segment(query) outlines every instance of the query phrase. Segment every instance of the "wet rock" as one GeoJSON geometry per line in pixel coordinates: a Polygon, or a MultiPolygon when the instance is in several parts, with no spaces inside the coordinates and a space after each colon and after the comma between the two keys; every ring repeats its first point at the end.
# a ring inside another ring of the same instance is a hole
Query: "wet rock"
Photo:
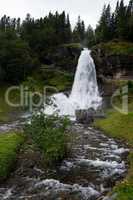
{"type": "MultiPolygon", "coordinates": [[[[18,157],[16,169],[11,175],[5,184],[1,185],[0,192],[0,198],[1,200],[8,197],[8,200],[14,200],[18,199],[27,200],[83,200],[100,200],[99,197],[102,196],[101,199],[102,200],[116,183],[116,181],[121,180],[125,174],[126,167],[125,162],[122,157],[124,151],[127,151],[123,145],[119,145],[116,141],[103,135],[101,132],[82,124],[76,124],[78,123],[72,125],[72,134],[73,139],[71,143],[71,153],[70,157],[68,157],[57,166],[53,168],[45,168],[44,165],[41,154],[36,148],[31,145],[30,140],[28,143],[18,157]],[[119,157],[119,161],[116,160],[115,156],[119,157]],[[120,152],[120,155],[115,154],[120,152]]],[[[105,199],[108,200],[114,200],[112,199],[105,199]]]]}
{"type": "Polygon", "coordinates": [[[94,120],[96,118],[104,118],[105,116],[104,112],[103,112],[102,108],[99,107],[97,110],[95,110],[92,108],[91,108],[87,110],[76,110],[76,119],[78,123],[89,124],[91,124],[94,120]]]}
{"type": "Polygon", "coordinates": [[[88,109],[90,110],[76,110],[76,119],[78,123],[88,124],[89,122],[89,124],[93,122],[94,120],[94,114],[95,112],[93,108],[88,109]]]}

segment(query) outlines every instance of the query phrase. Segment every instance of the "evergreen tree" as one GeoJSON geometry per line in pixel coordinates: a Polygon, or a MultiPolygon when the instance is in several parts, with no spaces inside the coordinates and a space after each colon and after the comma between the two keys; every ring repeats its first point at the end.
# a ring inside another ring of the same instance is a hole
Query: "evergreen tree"
{"type": "Polygon", "coordinates": [[[120,39],[124,39],[126,37],[127,31],[127,26],[126,28],[127,24],[127,21],[126,8],[124,5],[124,1],[122,0],[121,1],[119,5],[117,5],[116,10],[116,33],[118,38],[120,39]]]}
{"type": "Polygon", "coordinates": [[[74,29],[73,34],[73,40],[76,42],[83,42],[85,38],[85,26],[84,21],[81,21],[80,15],[78,18],[78,21],[74,29]]]}
{"type": "Polygon", "coordinates": [[[106,6],[105,4],[103,10],[98,26],[97,24],[96,33],[96,37],[98,42],[104,41],[108,41],[108,40],[112,39],[112,21],[111,10],[110,3],[106,8],[106,6]]]}
{"type": "Polygon", "coordinates": [[[133,0],[130,0],[129,3],[128,7],[127,8],[127,15],[126,13],[127,17],[126,16],[127,20],[127,24],[126,22],[127,26],[127,31],[128,29],[127,35],[127,39],[131,41],[133,41],[133,0]]]}
{"type": "Polygon", "coordinates": [[[96,44],[95,32],[94,31],[92,27],[91,26],[90,24],[86,32],[86,42],[88,47],[91,47],[96,44]]]}
{"type": "MultiPolygon", "coordinates": [[[[34,66],[34,61],[35,61],[31,56],[31,52],[29,47],[28,44],[21,39],[17,37],[17,36],[15,33],[8,30],[7,29],[6,33],[2,32],[0,32],[0,57],[2,74],[2,78],[3,80],[8,82],[9,83],[18,83],[26,78],[26,77],[32,70],[34,66]]],[[[0,78],[1,80],[1,76],[0,78]]]]}
{"type": "Polygon", "coordinates": [[[16,29],[17,33],[20,33],[21,29],[21,19],[19,17],[16,22],[16,29]]]}
{"type": "Polygon", "coordinates": [[[72,31],[70,21],[68,13],[67,15],[66,21],[66,25],[65,32],[66,36],[65,40],[66,38],[66,43],[69,42],[73,41],[72,40],[72,31]]]}

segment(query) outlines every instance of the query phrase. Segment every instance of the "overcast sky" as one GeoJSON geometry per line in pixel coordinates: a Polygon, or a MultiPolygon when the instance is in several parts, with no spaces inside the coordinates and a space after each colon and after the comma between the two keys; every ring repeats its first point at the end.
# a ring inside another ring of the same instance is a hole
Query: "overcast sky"
{"type": "MultiPolygon", "coordinates": [[[[6,14],[12,17],[18,17],[25,18],[26,14],[26,13],[30,13],[34,18],[46,16],[45,15],[50,11],[54,12],[54,11],[58,10],[60,12],[64,10],[68,13],[70,14],[71,23],[74,25],[74,24],[77,20],[78,15],[80,15],[83,20],[84,20],[86,25],[91,24],[94,28],[100,16],[104,3],[110,3],[113,8],[115,7],[117,0],[0,0],[0,17],[6,14]]],[[[125,0],[126,5],[129,1],[130,0],[125,0]]]]}

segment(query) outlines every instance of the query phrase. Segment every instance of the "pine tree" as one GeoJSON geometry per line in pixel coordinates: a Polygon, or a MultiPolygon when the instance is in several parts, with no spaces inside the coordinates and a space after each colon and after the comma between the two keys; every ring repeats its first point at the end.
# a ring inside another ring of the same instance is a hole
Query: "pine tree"
{"type": "Polygon", "coordinates": [[[103,41],[107,41],[111,39],[112,37],[111,28],[112,30],[112,21],[111,10],[110,3],[106,8],[106,6],[105,4],[103,10],[98,26],[97,24],[96,33],[97,41],[99,42],[103,41]]]}
{"type": "Polygon", "coordinates": [[[82,42],[85,38],[85,24],[83,20],[81,23],[81,25],[80,38],[82,42]]]}
{"type": "Polygon", "coordinates": [[[126,11],[126,7],[124,5],[124,1],[122,0],[121,1],[119,5],[120,6],[116,8],[116,33],[118,38],[120,39],[124,39],[126,36],[127,32],[126,28],[127,22],[126,11]]]}
{"type": "Polygon", "coordinates": [[[91,47],[96,44],[95,32],[94,31],[92,27],[91,26],[90,24],[86,32],[86,42],[88,47],[91,47]]]}
{"type": "Polygon", "coordinates": [[[128,29],[127,35],[127,39],[131,41],[133,41],[133,0],[130,0],[129,3],[128,7],[127,8],[127,15],[126,13],[127,17],[127,31],[128,29]]]}
{"type": "Polygon", "coordinates": [[[73,34],[73,38],[75,42],[83,42],[85,38],[85,26],[84,21],[81,21],[80,15],[78,18],[78,21],[74,29],[73,34]]]}
{"type": "Polygon", "coordinates": [[[69,42],[73,41],[72,40],[72,31],[69,17],[69,14],[67,14],[66,23],[65,33],[66,37],[66,43],[69,42]]]}
{"type": "Polygon", "coordinates": [[[16,23],[16,27],[17,33],[20,33],[21,29],[21,20],[22,19],[18,18],[16,23]]]}

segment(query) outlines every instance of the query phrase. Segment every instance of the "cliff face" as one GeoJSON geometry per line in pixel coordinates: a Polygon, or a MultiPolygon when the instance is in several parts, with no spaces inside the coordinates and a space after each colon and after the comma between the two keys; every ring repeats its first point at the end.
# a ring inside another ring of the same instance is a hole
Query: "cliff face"
{"type": "MultiPolygon", "coordinates": [[[[129,77],[133,78],[133,43],[119,42],[108,42],[110,43],[105,43],[97,45],[96,46],[92,48],[92,53],[91,53],[95,63],[98,78],[103,77],[110,78],[114,78],[129,77]]],[[[57,49],[47,55],[44,62],[46,64],[53,64],[54,68],[56,68],[70,72],[75,73],[76,68],[78,61],[82,48],[79,44],[67,44],[65,45],[59,46],[57,49]]]]}
{"type": "Polygon", "coordinates": [[[133,44],[128,47],[127,45],[125,49],[125,47],[123,43],[121,44],[121,48],[117,49],[118,47],[118,42],[116,47],[115,45],[117,44],[113,43],[108,44],[104,45],[99,45],[95,46],[92,50],[92,56],[94,59],[94,60],[96,67],[98,76],[101,76],[113,78],[129,77],[132,77],[133,79],[133,44]],[[113,45],[112,49],[110,48],[112,47],[108,45],[113,45]],[[107,45],[109,46],[106,46],[107,45]]]}
{"type": "Polygon", "coordinates": [[[60,46],[59,46],[55,51],[51,53],[47,56],[46,60],[49,60],[51,63],[52,64],[56,67],[62,69],[60,70],[65,70],[69,72],[75,72],[75,71],[77,64],[79,56],[80,56],[81,50],[82,49],[79,44],[68,44],[60,46]]]}

